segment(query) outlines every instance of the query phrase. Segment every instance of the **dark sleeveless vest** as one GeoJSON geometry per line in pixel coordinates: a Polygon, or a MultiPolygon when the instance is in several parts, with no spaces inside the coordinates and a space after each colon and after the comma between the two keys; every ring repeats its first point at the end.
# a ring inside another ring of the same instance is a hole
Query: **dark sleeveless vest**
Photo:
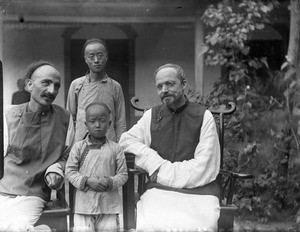
{"type": "Polygon", "coordinates": [[[9,146],[7,150],[7,154],[4,159],[4,175],[0,182],[0,194],[10,195],[37,196],[47,201],[50,196],[50,190],[44,180],[44,175],[47,168],[54,163],[59,161],[64,168],[65,160],[61,159],[65,146],[65,141],[68,129],[70,116],[68,112],[59,106],[51,105],[49,110],[38,112],[32,112],[29,110],[28,103],[15,106],[6,112],[6,119],[8,128],[9,142],[9,146]]]}
{"type": "MultiPolygon", "coordinates": [[[[206,109],[204,106],[192,102],[186,101],[185,105],[174,111],[166,107],[166,105],[159,105],[152,108],[151,131],[151,143],[150,147],[158,152],[162,158],[169,160],[171,162],[181,162],[181,161],[193,159],[195,150],[199,142],[204,113],[206,109]]],[[[219,197],[220,189],[215,180],[207,185],[191,189],[179,189],[161,185],[157,183],[148,183],[146,188],[156,188],[192,194],[209,195],[214,195],[219,197]]]]}

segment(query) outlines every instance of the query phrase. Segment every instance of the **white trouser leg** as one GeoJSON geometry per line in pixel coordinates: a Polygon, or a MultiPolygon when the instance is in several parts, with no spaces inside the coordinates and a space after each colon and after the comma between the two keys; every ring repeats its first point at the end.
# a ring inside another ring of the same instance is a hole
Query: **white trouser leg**
{"type": "Polygon", "coordinates": [[[186,194],[175,192],[156,189],[150,189],[143,194],[137,206],[137,230],[140,231],[217,231],[217,224],[220,213],[219,201],[217,197],[210,195],[202,195],[186,194]]]}
{"type": "Polygon", "coordinates": [[[33,229],[34,224],[37,222],[41,215],[46,201],[38,197],[32,196],[21,196],[11,197],[0,195],[0,231],[25,231],[29,229],[33,229]]]}

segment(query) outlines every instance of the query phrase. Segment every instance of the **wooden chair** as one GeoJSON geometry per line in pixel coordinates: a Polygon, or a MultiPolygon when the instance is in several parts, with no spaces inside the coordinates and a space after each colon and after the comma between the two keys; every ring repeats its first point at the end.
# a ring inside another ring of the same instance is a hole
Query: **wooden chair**
{"type": "Polygon", "coordinates": [[[43,224],[44,224],[48,225],[51,229],[52,231],[59,232],[64,232],[71,231],[71,229],[73,225],[73,219],[72,210],[71,208],[72,204],[68,204],[68,203],[66,199],[66,192],[70,193],[69,194],[69,202],[72,202],[73,196],[73,191],[71,185],[67,181],[61,190],[53,190],[54,192],[54,197],[47,204],[40,218],[36,224],[34,225],[37,226],[43,224]]]}
{"type": "MultiPolygon", "coordinates": [[[[217,124],[220,145],[221,163],[221,169],[218,177],[218,181],[221,187],[221,195],[220,202],[221,208],[220,217],[218,223],[219,231],[233,231],[234,215],[238,212],[238,207],[232,203],[234,193],[235,183],[237,179],[247,179],[252,178],[253,175],[237,173],[223,169],[224,151],[224,116],[233,114],[236,109],[235,103],[231,102],[230,101],[228,109],[218,110],[211,109],[212,114],[213,114],[217,124]]],[[[123,211],[124,229],[128,230],[136,228],[136,203],[145,190],[145,185],[148,174],[135,168],[134,163],[134,155],[129,153],[125,153],[129,175],[128,181],[123,187],[123,211]]],[[[137,105],[138,98],[131,98],[131,105],[135,110],[142,111],[147,110],[137,105]]]]}

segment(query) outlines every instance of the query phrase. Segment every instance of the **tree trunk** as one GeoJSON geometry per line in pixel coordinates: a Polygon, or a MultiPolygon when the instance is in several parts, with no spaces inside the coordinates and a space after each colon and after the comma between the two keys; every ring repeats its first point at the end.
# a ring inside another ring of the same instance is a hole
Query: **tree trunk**
{"type": "MultiPolygon", "coordinates": [[[[291,8],[290,17],[290,34],[288,52],[287,56],[288,60],[296,69],[296,76],[298,81],[300,81],[300,51],[299,47],[300,37],[300,1],[298,0],[290,0],[290,10],[291,8]]],[[[298,108],[300,103],[298,99],[293,99],[293,108],[298,108]]],[[[299,210],[296,216],[296,222],[300,224],[300,210],[299,210]]],[[[298,119],[298,128],[297,135],[296,135],[299,139],[300,131],[300,122],[298,119]]],[[[293,97],[299,98],[299,94],[294,94],[297,95],[293,97]]],[[[298,154],[297,160],[298,158],[298,163],[300,158],[298,154]]],[[[297,114],[292,116],[297,118],[297,114]]]]}
{"type": "MultiPolygon", "coordinates": [[[[298,70],[299,71],[299,47],[300,27],[300,1],[298,0],[291,0],[290,3],[291,12],[290,15],[290,31],[289,44],[288,53],[287,55],[289,60],[298,70]]],[[[300,79],[300,75],[297,75],[298,79],[300,79]]]]}

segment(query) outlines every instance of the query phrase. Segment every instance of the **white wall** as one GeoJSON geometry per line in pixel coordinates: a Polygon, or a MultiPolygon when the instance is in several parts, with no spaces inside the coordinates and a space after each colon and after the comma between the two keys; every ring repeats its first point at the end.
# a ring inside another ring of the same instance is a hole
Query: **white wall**
{"type": "Polygon", "coordinates": [[[62,76],[60,92],[55,101],[56,104],[64,106],[64,79],[63,75],[64,71],[63,52],[63,40],[61,36],[62,28],[34,28],[30,29],[26,28],[10,28],[4,27],[3,52],[3,74],[4,96],[4,105],[11,104],[11,99],[13,92],[17,91],[17,79],[22,78],[26,71],[27,66],[34,61],[42,59],[52,62],[60,72],[62,76]]]}
{"type": "MultiPolygon", "coordinates": [[[[150,106],[154,105],[160,102],[157,96],[155,87],[153,74],[155,69],[166,63],[175,63],[181,66],[184,70],[186,74],[188,83],[193,89],[195,85],[194,72],[195,68],[194,59],[194,25],[187,25],[165,24],[159,23],[157,24],[132,24],[137,34],[135,46],[135,95],[140,98],[143,105],[150,106]]],[[[55,103],[63,107],[65,98],[64,73],[64,50],[62,34],[66,27],[61,26],[57,27],[52,25],[43,27],[39,26],[30,28],[22,26],[4,27],[3,54],[4,98],[4,104],[10,104],[13,92],[17,90],[17,79],[23,77],[27,66],[35,60],[42,59],[48,60],[54,63],[62,75],[62,82],[59,94],[55,103]]],[[[127,38],[125,34],[118,28],[114,26],[106,24],[100,24],[91,26],[84,26],[73,35],[72,38],[88,38],[95,37],[111,39],[116,38],[127,38]]],[[[204,75],[204,93],[207,94],[211,91],[213,82],[219,77],[219,70],[206,68],[204,75]]]]}
{"type": "Polygon", "coordinates": [[[154,72],[158,67],[167,63],[175,63],[181,66],[185,71],[189,85],[194,86],[195,85],[194,74],[194,30],[192,25],[185,28],[177,27],[176,24],[144,24],[135,26],[138,36],[136,39],[136,67],[135,71],[136,77],[135,81],[136,89],[136,96],[140,98],[141,102],[145,105],[150,106],[154,105],[160,102],[157,96],[154,79],[154,72]]]}

